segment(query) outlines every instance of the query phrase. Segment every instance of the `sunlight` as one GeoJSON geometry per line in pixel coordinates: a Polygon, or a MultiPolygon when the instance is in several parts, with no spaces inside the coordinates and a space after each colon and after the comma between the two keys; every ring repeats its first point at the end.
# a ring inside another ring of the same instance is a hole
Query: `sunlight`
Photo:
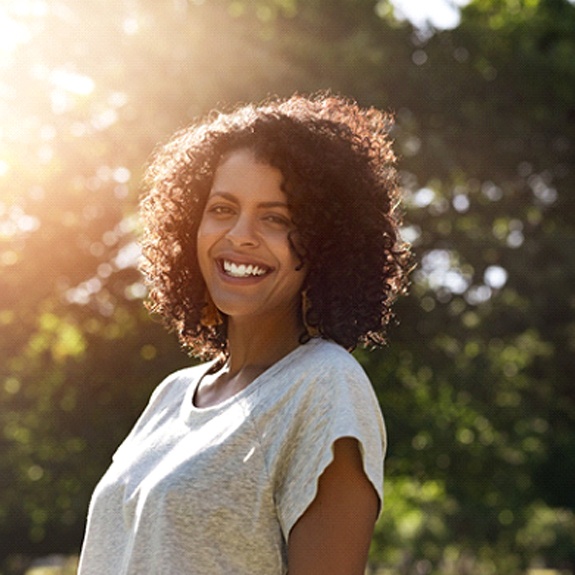
{"type": "Polygon", "coordinates": [[[22,24],[16,21],[5,13],[0,12],[0,52],[12,52],[21,44],[27,43],[31,38],[30,30],[22,24]]]}
{"type": "Polygon", "coordinates": [[[50,81],[55,87],[60,88],[74,94],[79,95],[86,96],[92,93],[95,87],[94,81],[88,76],[63,69],[55,69],[50,74],[50,81]]]}
{"type": "Polygon", "coordinates": [[[426,284],[434,291],[444,289],[453,294],[463,294],[469,287],[471,283],[471,274],[467,271],[463,271],[458,264],[456,255],[451,251],[443,249],[432,249],[422,256],[421,268],[415,275],[416,280],[426,284]]]}
{"type": "Polygon", "coordinates": [[[419,28],[428,28],[430,25],[435,28],[442,29],[449,29],[454,28],[459,24],[460,18],[459,8],[469,3],[470,0],[428,0],[424,3],[419,0],[390,0],[394,7],[394,13],[397,18],[401,20],[408,20],[415,26],[419,28]]]}
{"type": "Polygon", "coordinates": [[[508,273],[505,269],[500,266],[492,265],[487,267],[484,273],[484,280],[485,284],[494,289],[500,289],[506,284],[508,277],[508,273]]]}
{"type": "Polygon", "coordinates": [[[20,45],[29,42],[32,38],[32,32],[29,26],[19,21],[21,18],[42,17],[46,15],[48,10],[47,3],[42,0],[4,0],[3,4],[0,8],[0,52],[5,54],[14,52],[20,45]]]}

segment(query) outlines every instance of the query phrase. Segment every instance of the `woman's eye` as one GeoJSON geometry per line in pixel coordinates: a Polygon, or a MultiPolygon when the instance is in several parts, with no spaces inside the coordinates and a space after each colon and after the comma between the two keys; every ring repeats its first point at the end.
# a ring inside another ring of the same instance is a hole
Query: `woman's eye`
{"type": "Polygon", "coordinates": [[[264,219],[270,223],[278,226],[287,227],[291,226],[291,222],[285,217],[280,215],[274,214],[270,214],[264,217],[264,219]]]}
{"type": "Polygon", "coordinates": [[[221,216],[228,215],[232,214],[233,212],[232,208],[228,206],[218,205],[214,205],[208,209],[208,212],[217,216],[221,216]]]}

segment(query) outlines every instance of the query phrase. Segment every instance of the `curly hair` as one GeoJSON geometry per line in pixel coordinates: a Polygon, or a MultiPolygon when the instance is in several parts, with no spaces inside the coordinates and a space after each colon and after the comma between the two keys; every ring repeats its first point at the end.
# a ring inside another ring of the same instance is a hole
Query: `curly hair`
{"type": "Polygon", "coordinates": [[[286,99],[275,98],[258,105],[245,105],[228,112],[214,112],[201,121],[176,133],[170,141],[155,152],[146,172],[140,208],[144,229],[141,241],[143,256],[142,270],[149,288],[148,309],[159,314],[168,328],[177,332],[181,343],[194,355],[206,358],[227,354],[226,320],[218,324],[202,321],[211,302],[197,262],[196,235],[215,172],[223,155],[233,150],[247,148],[253,151],[258,159],[280,170],[283,176],[283,188],[298,236],[296,253],[308,270],[302,291],[305,295],[301,313],[308,333],[302,334],[302,342],[316,335],[332,340],[349,349],[358,345],[379,346],[385,343],[387,326],[393,316],[391,306],[397,296],[406,290],[411,261],[409,247],[400,240],[399,191],[394,157],[389,136],[392,118],[379,110],[361,108],[353,100],[322,93],[309,96],[295,95],[286,99]]]}

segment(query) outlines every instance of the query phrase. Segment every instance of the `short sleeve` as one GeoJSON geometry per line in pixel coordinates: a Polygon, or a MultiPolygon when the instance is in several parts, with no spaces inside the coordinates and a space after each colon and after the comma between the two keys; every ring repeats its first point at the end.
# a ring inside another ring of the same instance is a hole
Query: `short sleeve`
{"type": "Polygon", "coordinates": [[[358,441],[365,474],[377,492],[381,509],[383,498],[383,466],[386,447],[386,434],[381,410],[371,384],[361,366],[344,350],[340,350],[348,356],[339,361],[339,357],[305,384],[305,392],[296,395],[290,411],[296,412],[295,417],[285,417],[286,436],[281,458],[276,489],[276,506],[283,534],[286,541],[292,528],[316,497],[319,478],[334,458],[334,444],[339,438],[350,437],[358,441]]]}

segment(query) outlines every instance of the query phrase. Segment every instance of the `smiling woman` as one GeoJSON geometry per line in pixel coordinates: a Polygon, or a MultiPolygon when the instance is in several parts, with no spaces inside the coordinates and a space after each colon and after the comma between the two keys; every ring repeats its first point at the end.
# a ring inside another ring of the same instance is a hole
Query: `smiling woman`
{"type": "MultiPolygon", "coordinates": [[[[385,330],[391,317],[391,305],[404,286],[409,257],[398,237],[398,194],[393,154],[387,134],[392,119],[374,109],[364,110],[346,100],[327,96],[313,98],[294,97],[282,102],[270,102],[258,107],[248,105],[229,114],[220,114],[175,135],[173,140],[158,150],[146,176],[147,191],[142,202],[144,270],[150,287],[150,309],[161,316],[169,328],[177,332],[183,345],[199,356],[210,358],[219,352],[225,358],[228,348],[228,318],[224,315],[219,322],[201,322],[203,316],[212,314],[212,302],[198,266],[197,232],[209,195],[217,191],[230,194],[234,191],[214,189],[214,174],[220,178],[233,169],[232,163],[224,165],[224,156],[241,149],[251,150],[257,166],[267,165],[276,169],[276,178],[289,212],[282,212],[294,228],[287,237],[299,265],[308,265],[302,292],[306,295],[301,339],[305,340],[310,333],[319,334],[349,349],[359,344],[382,344],[385,340],[385,330]]],[[[229,203],[215,207],[219,210],[233,209],[229,203]]]]}
{"type": "Polygon", "coordinates": [[[294,228],[285,195],[281,188],[283,178],[280,170],[258,161],[250,149],[241,149],[226,156],[218,167],[198,232],[198,254],[199,266],[209,293],[217,308],[236,325],[240,322],[258,322],[260,330],[263,322],[282,326],[285,339],[289,331],[293,332],[293,341],[297,343],[300,333],[298,308],[301,289],[305,274],[289,241],[294,228]]]}
{"type": "Polygon", "coordinates": [[[92,498],[79,575],[166,573],[280,575],[363,575],[373,526],[382,504],[385,431],[377,400],[366,375],[348,351],[359,344],[383,344],[393,301],[405,288],[410,252],[400,239],[394,159],[387,136],[390,119],[379,111],[361,109],[353,102],[331,95],[276,100],[215,115],[182,131],[157,152],[149,168],[142,203],[144,272],[150,288],[150,309],[160,315],[190,351],[211,361],[170,375],[158,388],[130,435],[116,452],[112,465],[99,484],[92,498]]]}

